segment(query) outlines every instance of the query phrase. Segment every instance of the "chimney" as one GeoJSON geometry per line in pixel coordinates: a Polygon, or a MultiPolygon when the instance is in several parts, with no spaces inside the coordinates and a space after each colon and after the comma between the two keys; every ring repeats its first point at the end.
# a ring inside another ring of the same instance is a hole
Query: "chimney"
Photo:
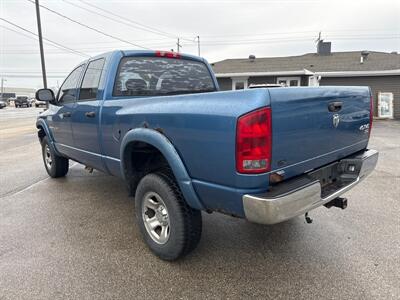
{"type": "Polygon", "coordinates": [[[322,56],[323,55],[330,55],[331,53],[331,42],[324,42],[323,40],[319,40],[317,46],[317,54],[322,56]]]}
{"type": "Polygon", "coordinates": [[[255,55],[249,55],[249,58],[250,62],[255,62],[253,61],[257,58],[256,57],[255,55]]]}
{"type": "Polygon", "coordinates": [[[360,63],[361,64],[363,64],[365,60],[366,61],[367,60],[369,53],[370,52],[365,50],[361,52],[360,63]]]}

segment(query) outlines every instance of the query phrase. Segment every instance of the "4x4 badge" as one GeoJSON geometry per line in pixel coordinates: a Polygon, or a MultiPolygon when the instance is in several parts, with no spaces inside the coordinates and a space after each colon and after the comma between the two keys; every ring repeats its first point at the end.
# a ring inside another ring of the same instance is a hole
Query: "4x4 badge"
{"type": "Polygon", "coordinates": [[[333,125],[336,129],[338,127],[340,120],[340,116],[338,114],[334,114],[333,117],[333,121],[332,119],[333,123],[333,125]]]}

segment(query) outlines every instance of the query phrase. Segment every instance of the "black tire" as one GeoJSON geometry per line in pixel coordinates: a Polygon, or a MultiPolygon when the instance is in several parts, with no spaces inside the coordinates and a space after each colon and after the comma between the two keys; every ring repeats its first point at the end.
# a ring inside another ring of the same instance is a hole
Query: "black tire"
{"type": "Polygon", "coordinates": [[[45,167],[47,172],[50,177],[55,178],[63,177],[68,173],[69,165],[69,160],[66,158],[57,155],[49,144],[47,136],[45,136],[42,140],[42,156],[45,167]],[[46,157],[50,157],[51,162],[50,164],[47,160],[46,162],[46,157]]]}
{"type": "Polygon", "coordinates": [[[153,253],[163,260],[172,261],[180,258],[188,254],[195,249],[199,242],[201,237],[202,227],[202,223],[201,212],[188,206],[172,174],[161,172],[149,174],[142,178],[138,185],[135,196],[135,206],[136,220],[140,229],[143,239],[153,253]],[[151,193],[155,193],[159,195],[164,203],[167,210],[169,225],[169,238],[165,243],[161,244],[155,241],[146,228],[143,212],[143,209],[146,197],[151,193]]]}

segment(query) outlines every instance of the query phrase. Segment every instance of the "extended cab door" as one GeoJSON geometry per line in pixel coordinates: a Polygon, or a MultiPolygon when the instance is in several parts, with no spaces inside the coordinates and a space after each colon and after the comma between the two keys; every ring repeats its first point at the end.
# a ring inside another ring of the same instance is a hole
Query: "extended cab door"
{"type": "Polygon", "coordinates": [[[97,169],[104,170],[101,154],[99,139],[99,121],[100,115],[99,110],[101,101],[98,96],[98,89],[104,64],[104,58],[100,58],[89,62],[86,69],[81,85],[79,89],[78,98],[72,116],[72,128],[74,139],[74,145],[76,153],[76,159],[81,162],[97,169]]]}
{"type": "Polygon", "coordinates": [[[68,77],[65,80],[58,92],[56,101],[57,111],[52,117],[47,119],[55,142],[58,150],[63,153],[69,155],[70,147],[74,146],[73,145],[73,141],[71,125],[71,119],[74,109],[77,92],[78,83],[83,69],[83,64],[72,71],[68,77]]]}

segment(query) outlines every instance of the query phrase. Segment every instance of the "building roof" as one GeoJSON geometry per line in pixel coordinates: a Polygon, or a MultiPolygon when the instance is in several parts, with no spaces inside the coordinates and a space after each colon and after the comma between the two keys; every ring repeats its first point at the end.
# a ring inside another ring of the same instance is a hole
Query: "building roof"
{"type": "Polygon", "coordinates": [[[308,71],[315,73],[335,72],[340,73],[345,72],[368,73],[378,71],[396,71],[400,71],[400,54],[370,51],[363,63],[360,63],[361,55],[362,51],[352,51],[350,52],[333,52],[329,55],[319,55],[315,53],[310,53],[298,56],[278,57],[270,57],[256,58],[252,61],[250,58],[240,59],[228,59],[211,64],[218,77],[231,77],[229,75],[242,73],[247,74],[258,73],[259,75],[271,73],[282,73],[286,72],[290,73],[303,71],[306,75],[308,71]]]}

